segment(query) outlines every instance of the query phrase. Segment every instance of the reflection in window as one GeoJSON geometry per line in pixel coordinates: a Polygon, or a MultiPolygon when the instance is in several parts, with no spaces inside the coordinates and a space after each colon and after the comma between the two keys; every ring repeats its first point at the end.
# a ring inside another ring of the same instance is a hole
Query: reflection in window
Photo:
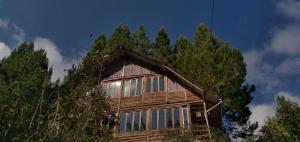
{"type": "Polygon", "coordinates": [[[142,111],[141,118],[141,131],[146,130],[146,111],[142,111]]]}
{"type": "Polygon", "coordinates": [[[134,112],[134,122],[133,131],[138,131],[139,129],[139,120],[140,116],[139,118],[139,112],[134,112]]]}
{"type": "Polygon", "coordinates": [[[124,91],[124,96],[129,96],[129,92],[130,80],[126,80],[125,82],[124,91]]]}
{"type": "Polygon", "coordinates": [[[179,108],[174,108],[174,126],[175,128],[179,128],[180,126],[180,121],[179,108]]]}
{"type": "Polygon", "coordinates": [[[162,129],[164,128],[165,119],[164,118],[165,114],[164,116],[164,109],[160,109],[159,112],[159,128],[162,129]]]}
{"type": "Polygon", "coordinates": [[[152,113],[152,122],[151,125],[152,123],[151,128],[153,129],[157,129],[157,110],[153,110],[152,113]]]}
{"type": "Polygon", "coordinates": [[[170,108],[166,110],[166,121],[167,125],[166,123],[167,127],[168,128],[172,128],[173,127],[172,118],[172,109],[170,108]]]}
{"type": "Polygon", "coordinates": [[[189,120],[188,115],[188,110],[185,106],[185,108],[182,108],[183,113],[183,117],[184,121],[183,119],[184,127],[184,128],[188,128],[189,126],[189,122],[188,118],[189,120]]]}
{"type": "Polygon", "coordinates": [[[108,83],[108,89],[107,93],[109,96],[113,96],[114,94],[115,82],[111,83],[108,83]]]}
{"type": "Polygon", "coordinates": [[[158,78],[156,77],[151,78],[153,79],[153,91],[151,92],[158,92],[158,78]]]}
{"type": "Polygon", "coordinates": [[[126,117],[125,113],[122,112],[120,115],[120,121],[119,128],[119,132],[125,132],[125,118],[126,120],[125,116],[126,117]]]}
{"type": "Polygon", "coordinates": [[[121,82],[119,81],[114,82],[108,83],[108,87],[107,94],[111,97],[118,97],[120,92],[121,82]]]}
{"type": "Polygon", "coordinates": [[[146,93],[151,93],[151,78],[146,78],[146,93]]]}
{"type": "Polygon", "coordinates": [[[136,84],[136,80],[134,79],[135,80],[131,80],[130,91],[130,96],[135,96],[135,90],[136,84]]]}
{"type": "Polygon", "coordinates": [[[115,95],[113,96],[118,97],[120,94],[121,86],[121,82],[119,81],[116,82],[115,91],[115,95]]]}
{"type": "Polygon", "coordinates": [[[132,130],[132,113],[128,113],[127,116],[126,128],[126,132],[131,132],[132,130]]]}
{"type": "Polygon", "coordinates": [[[136,95],[138,96],[142,94],[142,80],[140,77],[138,80],[137,78],[137,82],[136,95]]]}
{"type": "Polygon", "coordinates": [[[165,86],[164,81],[164,77],[162,76],[160,77],[159,78],[159,91],[164,91],[165,86]]]}

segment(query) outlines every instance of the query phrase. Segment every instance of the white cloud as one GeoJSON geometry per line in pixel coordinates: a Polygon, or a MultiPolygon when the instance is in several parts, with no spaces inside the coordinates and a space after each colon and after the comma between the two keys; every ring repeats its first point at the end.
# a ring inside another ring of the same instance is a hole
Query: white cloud
{"type": "Polygon", "coordinates": [[[11,52],[11,50],[5,43],[0,41],[0,60],[5,57],[9,56],[11,52]]]}
{"type": "Polygon", "coordinates": [[[0,18],[0,28],[7,28],[9,24],[9,20],[0,18]]]}
{"type": "MultiPolygon", "coordinates": [[[[55,43],[49,39],[40,37],[38,37],[34,39],[35,50],[44,49],[47,53],[47,57],[49,61],[49,66],[53,66],[53,73],[51,79],[51,81],[55,81],[59,78],[62,78],[61,79],[68,73],[63,70],[69,69],[73,64],[77,64],[79,61],[78,59],[72,59],[64,57],[55,43]]],[[[0,59],[4,57],[6,57],[10,55],[11,49],[8,47],[16,48],[22,43],[26,40],[26,35],[24,29],[12,22],[8,19],[2,18],[0,16],[0,34],[4,35],[4,37],[6,37],[7,42],[5,43],[13,43],[10,45],[8,45],[3,42],[0,41],[0,59]]]]}
{"type": "MultiPolygon", "coordinates": [[[[252,49],[244,53],[245,61],[247,65],[247,80],[251,83],[253,83],[261,89],[262,94],[270,95],[286,86],[285,82],[292,82],[292,80],[297,78],[296,76],[300,74],[300,39],[299,41],[300,33],[300,21],[294,20],[293,22],[289,23],[282,27],[277,27],[270,35],[271,39],[264,44],[261,48],[252,49]],[[296,75],[294,78],[290,78],[290,75],[296,75]]],[[[300,1],[298,0],[281,0],[276,2],[276,11],[277,11],[287,18],[291,19],[300,18],[300,1]]]]}
{"type": "Polygon", "coordinates": [[[300,19],[300,7],[299,9],[300,5],[300,1],[298,0],[282,0],[277,3],[276,4],[277,9],[280,13],[289,18],[298,19],[300,19]]]}
{"type": "Polygon", "coordinates": [[[80,60],[70,59],[63,57],[59,49],[55,43],[48,39],[46,38],[38,37],[34,39],[34,48],[35,50],[44,49],[47,53],[47,57],[49,60],[49,66],[52,66],[53,68],[53,72],[52,76],[51,81],[54,81],[61,77],[61,79],[68,73],[63,70],[70,69],[73,64],[77,64],[79,61],[80,60]]]}
{"type": "MultiPolygon", "coordinates": [[[[300,33],[300,26],[295,24],[291,24],[293,25],[289,25],[279,30],[275,31],[271,40],[270,47],[271,45],[271,50],[272,50],[279,54],[292,55],[300,55],[300,39],[299,41],[300,33]]],[[[300,10],[300,7],[299,8],[300,10]]],[[[299,16],[300,18],[300,15],[299,16]]]]}
{"type": "Polygon", "coordinates": [[[284,60],[276,67],[275,71],[278,73],[284,74],[295,75],[300,75],[300,57],[289,57],[284,60]]]}
{"type": "Polygon", "coordinates": [[[267,53],[268,52],[263,49],[259,50],[261,51],[255,50],[251,50],[245,53],[244,54],[244,58],[247,65],[247,80],[248,82],[256,84],[258,86],[264,86],[262,91],[264,94],[267,93],[273,93],[274,88],[277,87],[281,86],[281,83],[279,78],[277,78],[274,72],[274,67],[264,59],[267,53]]]}
{"type": "Polygon", "coordinates": [[[261,104],[253,106],[254,105],[250,105],[250,109],[252,113],[251,117],[250,115],[250,121],[252,122],[256,122],[256,120],[259,124],[259,129],[257,130],[261,129],[261,125],[262,127],[265,123],[268,117],[272,117],[275,116],[276,112],[276,107],[273,101],[271,104],[261,104]]]}
{"type": "Polygon", "coordinates": [[[25,41],[25,33],[23,29],[19,26],[16,24],[12,22],[8,19],[5,19],[0,17],[0,29],[1,34],[5,36],[7,41],[12,43],[14,44],[9,46],[15,48],[17,47],[22,43],[25,41]]]}

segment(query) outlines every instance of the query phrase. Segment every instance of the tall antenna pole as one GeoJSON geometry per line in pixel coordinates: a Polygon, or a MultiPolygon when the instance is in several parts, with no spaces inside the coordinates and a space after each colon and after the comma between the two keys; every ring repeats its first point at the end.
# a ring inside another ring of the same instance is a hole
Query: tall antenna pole
{"type": "Polygon", "coordinates": [[[210,26],[210,30],[211,34],[213,34],[213,30],[214,18],[214,9],[215,5],[214,7],[215,3],[214,1],[216,0],[212,0],[212,4],[211,13],[211,19],[210,23],[211,21],[210,26]]]}

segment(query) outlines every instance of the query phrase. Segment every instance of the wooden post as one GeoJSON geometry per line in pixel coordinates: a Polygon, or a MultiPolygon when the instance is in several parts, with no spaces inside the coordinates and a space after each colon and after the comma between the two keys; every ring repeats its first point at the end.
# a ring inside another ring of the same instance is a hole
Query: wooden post
{"type": "MultiPolygon", "coordinates": [[[[123,66],[122,71],[122,76],[121,87],[121,91],[120,91],[118,104],[117,115],[116,117],[118,118],[118,123],[119,125],[120,117],[120,107],[123,91],[124,93],[124,82],[125,72],[125,68],[126,60],[124,56],[123,66]]],[[[116,132],[114,136],[115,139],[116,137],[117,130],[119,126],[116,126],[116,132]]],[[[126,121],[125,122],[126,124],[126,121]]]]}
{"type": "Polygon", "coordinates": [[[208,120],[207,111],[206,107],[205,98],[203,102],[204,110],[204,114],[207,126],[209,138],[211,142],[211,137],[210,128],[208,120]]]}

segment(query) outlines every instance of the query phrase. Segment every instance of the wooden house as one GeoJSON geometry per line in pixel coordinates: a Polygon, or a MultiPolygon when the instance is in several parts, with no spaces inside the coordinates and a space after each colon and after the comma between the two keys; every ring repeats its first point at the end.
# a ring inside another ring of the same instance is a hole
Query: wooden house
{"type": "Polygon", "coordinates": [[[222,122],[221,117],[221,111],[219,105],[221,102],[217,97],[205,97],[204,93],[202,89],[185,78],[169,66],[161,62],[124,48],[117,48],[100,61],[101,71],[101,86],[108,96],[111,111],[114,115],[118,123],[114,127],[114,135],[118,141],[159,141],[163,138],[164,132],[177,131],[189,131],[193,126],[198,125],[192,132],[196,135],[198,140],[203,141],[211,141],[210,127],[221,127],[222,122]]]}

